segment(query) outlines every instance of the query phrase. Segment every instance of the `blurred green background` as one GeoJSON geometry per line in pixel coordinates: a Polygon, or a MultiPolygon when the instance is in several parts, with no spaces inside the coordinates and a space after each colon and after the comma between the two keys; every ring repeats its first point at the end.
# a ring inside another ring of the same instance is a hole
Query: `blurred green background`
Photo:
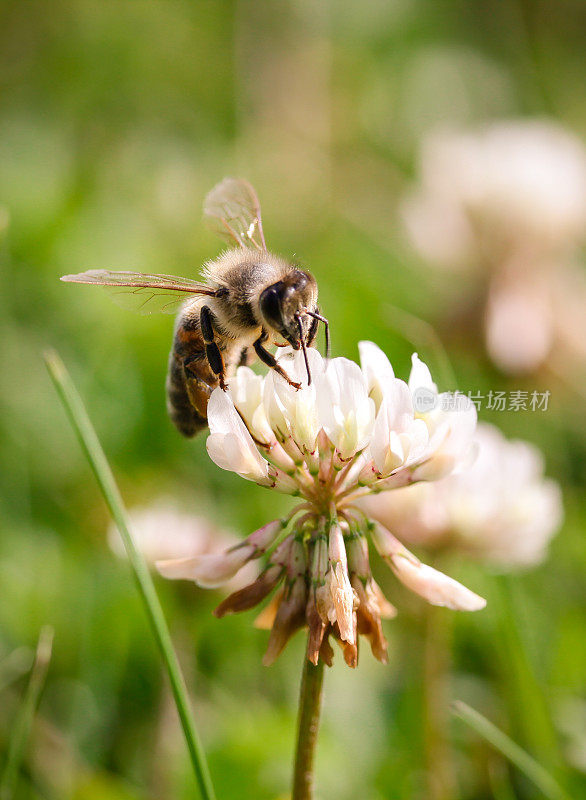
{"type": "MultiPolygon", "coordinates": [[[[42,365],[46,346],[58,349],[85,399],[129,507],[171,495],[190,510],[244,535],[275,515],[274,496],[215,467],[205,455],[205,437],[182,441],[166,417],[163,389],[173,321],[169,316],[141,317],[113,306],[101,291],[59,283],[59,275],[99,267],[193,276],[221,247],[200,221],[205,192],[225,175],[243,175],[254,183],[262,201],[266,239],[273,250],[300,260],[318,277],[322,308],[331,321],[334,353],[356,358],[359,338],[373,339],[387,351],[399,376],[406,376],[414,344],[446,389],[437,353],[426,340],[410,343],[397,327],[394,305],[437,325],[457,296],[453,277],[427,269],[408,246],[396,208],[414,177],[418,146],[424,133],[444,121],[464,126],[498,118],[548,115],[582,135],[586,130],[586,5],[580,0],[367,0],[363,2],[128,0],[1,1],[0,6],[0,482],[0,768],[25,683],[28,654],[45,622],[55,626],[54,654],[19,786],[18,798],[193,798],[194,785],[168,687],[127,565],[113,556],[106,542],[107,511],[42,365]]],[[[454,638],[452,693],[485,713],[564,781],[572,797],[586,796],[586,681],[584,499],[584,397],[547,371],[524,379],[504,378],[489,361],[473,326],[448,342],[449,358],[462,391],[525,389],[553,392],[547,414],[482,412],[481,417],[544,448],[549,472],[563,487],[567,519],[545,566],[505,578],[459,558],[451,573],[489,599],[485,613],[449,616],[454,638]]],[[[260,799],[287,797],[303,636],[298,635],[273,668],[260,666],[267,634],[252,627],[254,612],[217,621],[210,614],[220,594],[155,580],[190,686],[219,798],[260,799]]],[[[358,671],[347,670],[340,655],[326,677],[325,715],[318,757],[319,798],[427,798],[422,703],[424,608],[381,572],[380,579],[401,615],[386,626],[391,662],[384,668],[363,648],[358,671]]],[[[537,790],[460,722],[451,725],[461,800],[538,798],[537,790]]]]}

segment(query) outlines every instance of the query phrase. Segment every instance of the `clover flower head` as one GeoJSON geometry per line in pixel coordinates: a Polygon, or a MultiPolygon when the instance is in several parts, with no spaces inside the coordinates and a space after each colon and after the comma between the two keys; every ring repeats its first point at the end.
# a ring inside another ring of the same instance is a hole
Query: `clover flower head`
{"type": "Polygon", "coordinates": [[[285,520],[274,520],[219,557],[158,564],[163,576],[189,578],[206,587],[233,577],[246,564],[263,556],[265,567],[254,582],[226,598],[215,611],[217,617],[251,608],[277,590],[258,622],[271,628],[265,662],[271,663],[285,646],[292,633],[306,625],[309,629],[307,657],[315,664],[319,658],[331,665],[333,656],[329,636],[340,642],[347,665],[357,665],[359,633],[367,637],[376,658],[386,662],[386,644],[380,620],[396,613],[372,577],[369,562],[369,538],[401,583],[433,604],[461,610],[482,609],[484,600],[448,577],[421,562],[386,529],[370,520],[356,504],[363,496],[438,478],[467,463],[476,421],[474,405],[460,395],[439,394],[426,365],[415,355],[409,383],[397,379],[385,354],[371,342],[360,343],[361,365],[344,358],[325,359],[312,347],[308,353],[313,381],[308,386],[302,353],[283,347],[278,361],[293,380],[303,383],[298,391],[274,371],[261,378],[245,366],[238,369],[227,391],[215,389],[208,405],[209,433],[207,451],[216,464],[260,485],[300,498],[285,520]],[[418,409],[417,391],[428,391],[430,402],[418,409]]]}

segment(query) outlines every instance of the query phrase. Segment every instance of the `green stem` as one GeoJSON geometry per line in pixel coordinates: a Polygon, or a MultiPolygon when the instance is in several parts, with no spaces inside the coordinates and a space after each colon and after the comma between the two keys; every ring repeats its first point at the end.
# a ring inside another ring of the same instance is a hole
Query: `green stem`
{"type": "Polygon", "coordinates": [[[149,621],[166,669],[201,796],[205,800],[216,800],[206,759],[196,728],[186,686],[165,619],[147,566],[142,555],[135,546],[129,530],[128,516],[106,457],[80,397],[62,361],[56,353],[52,352],[45,355],[48,371],[97,480],[105,500],[122,538],[149,621]]]}
{"type": "Polygon", "coordinates": [[[453,766],[453,755],[449,739],[450,658],[451,619],[446,609],[428,605],[425,609],[424,668],[424,711],[425,747],[428,793],[429,800],[452,800],[456,795],[455,776],[453,766]]]}
{"type": "Polygon", "coordinates": [[[311,800],[313,795],[314,763],[321,709],[324,664],[321,658],[316,666],[308,660],[304,650],[304,667],[302,677],[299,702],[297,743],[293,779],[292,800],[311,800]]]}

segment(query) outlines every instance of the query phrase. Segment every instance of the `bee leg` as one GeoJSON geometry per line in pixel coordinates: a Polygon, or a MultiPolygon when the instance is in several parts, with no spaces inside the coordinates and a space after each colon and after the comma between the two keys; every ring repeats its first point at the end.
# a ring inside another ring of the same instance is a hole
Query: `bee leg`
{"type": "Polygon", "coordinates": [[[310,327],[307,336],[306,342],[307,346],[311,346],[315,340],[319,324],[319,320],[316,317],[312,318],[310,327]]]}
{"type": "Polygon", "coordinates": [[[329,358],[330,346],[329,321],[319,313],[319,309],[316,307],[315,311],[310,311],[309,309],[305,309],[305,311],[313,320],[315,324],[315,328],[312,322],[308,336],[307,344],[309,345],[315,337],[317,330],[317,323],[321,322],[324,324],[325,334],[325,341],[326,359],[329,358]],[[310,341],[310,336],[312,337],[310,341]]]}
{"type": "Polygon", "coordinates": [[[287,374],[278,363],[273,355],[264,348],[263,343],[267,339],[267,335],[264,331],[261,335],[253,344],[254,349],[258,357],[264,364],[273,369],[282,377],[286,380],[288,384],[292,386],[297,390],[301,388],[301,384],[291,380],[287,374]]]}
{"type": "Polygon", "coordinates": [[[214,338],[213,315],[209,307],[204,305],[201,309],[200,316],[200,325],[206,349],[206,355],[210,368],[218,377],[221,389],[225,391],[226,387],[224,378],[225,374],[225,367],[222,354],[214,338]]]}

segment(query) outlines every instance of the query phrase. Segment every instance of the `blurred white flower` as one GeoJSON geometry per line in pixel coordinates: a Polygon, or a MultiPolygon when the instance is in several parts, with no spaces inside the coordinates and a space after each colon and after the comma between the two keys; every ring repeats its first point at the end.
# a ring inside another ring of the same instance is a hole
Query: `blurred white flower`
{"type": "Polygon", "coordinates": [[[390,493],[361,499],[361,507],[370,515],[395,532],[403,541],[430,549],[460,551],[505,567],[537,564],[545,558],[549,542],[560,526],[562,519],[561,493],[557,483],[543,477],[543,459],[537,448],[525,442],[507,440],[496,427],[480,423],[476,430],[477,458],[469,468],[433,483],[420,484],[390,493]]]}
{"type": "MultiPolygon", "coordinates": [[[[307,623],[310,631],[308,658],[316,664],[319,657],[331,664],[330,634],[341,642],[347,664],[357,665],[359,632],[367,636],[377,659],[386,660],[386,645],[379,620],[394,611],[370,575],[367,536],[372,536],[379,551],[381,538],[354,504],[361,497],[423,480],[433,480],[468,462],[476,420],[475,406],[460,395],[439,394],[426,365],[415,355],[409,385],[396,378],[386,355],[370,342],[360,344],[362,367],[342,357],[326,361],[314,348],[307,352],[313,381],[307,386],[303,354],[290,348],[281,349],[279,361],[291,378],[303,384],[297,391],[273,370],[262,379],[244,366],[238,369],[227,392],[215,389],[208,404],[208,453],[217,465],[263,485],[302,498],[286,520],[272,522],[220,556],[191,558],[157,565],[165,577],[192,579],[204,586],[214,586],[238,573],[241,566],[267,553],[267,565],[255,582],[227,598],[215,612],[220,616],[253,607],[283,581],[283,588],[262,618],[273,623],[264,663],[273,662],[293,632],[307,623]],[[431,395],[431,403],[418,411],[414,406],[415,390],[423,388],[431,395]]],[[[484,601],[449,578],[422,564],[398,543],[398,553],[381,552],[400,581],[432,603],[465,610],[483,608],[484,601]]]]}
{"type": "Polygon", "coordinates": [[[481,290],[487,291],[485,320],[487,348],[496,365],[506,372],[528,372],[540,366],[558,345],[584,359],[586,327],[583,311],[586,295],[583,283],[578,290],[581,303],[575,305],[565,276],[579,274],[572,257],[586,239],[586,149],[578,138],[557,124],[541,120],[499,122],[476,132],[433,133],[423,142],[420,163],[420,183],[403,205],[404,220],[413,245],[429,263],[447,269],[466,269],[489,275],[481,290]],[[567,328],[580,331],[578,348],[573,346],[576,337],[566,336],[567,328]]]}
{"type": "Polygon", "coordinates": [[[586,221],[586,151],[579,139],[557,124],[538,120],[498,122],[478,132],[433,133],[422,145],[420,167],[421,187],[405,204],[404,210],[407,226],[414,242],[427,258],[445,266],[475,257],[481,258],[497,248],[500,256],[506,247],[518,248],[520,241],[537,252],[565,249],[584,238],[586,221]]]}

